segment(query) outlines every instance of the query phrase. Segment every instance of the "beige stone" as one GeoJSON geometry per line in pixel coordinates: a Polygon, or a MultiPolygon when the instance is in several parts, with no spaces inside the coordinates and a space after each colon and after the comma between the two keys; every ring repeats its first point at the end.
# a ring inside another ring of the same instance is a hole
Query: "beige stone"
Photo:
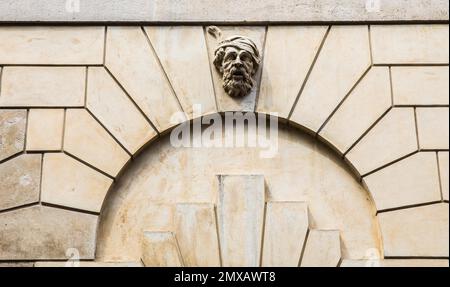
{"type": "Polygon", "coordinates": [[[100,268],[108,267],[106,268],[115,267],[142,267],[142,263],[138,262],[107,262],[79,261],[80,262],[72,261],[67,261],[63,262],[59,261],[52,261],[54,262],[48,261],[42,261],[34,263],[34,267],[50,268],[59,267],[80,267],[84,268],[88,267],[90,268],[95,267],[93,268],[102,267],[100,268]]]}
{"type": "Polygon", "coordinates": [[[449,257],[449,207],[448,203],[442,203],[419,207],[411,208],[388,212],[378,214],[384,248],[384,255],[387,257],[449,257]]]}
{"type": "Polygon", "coordinates": [[[439,164],[440,176],[441,181],[442,195],[444,200],[449,201],[449,152],[439,152],[438,155],[439,164]]]}
{"type": "Polygon", "coordinates": [[[261,249],[261,245],[263,234],[264,212],[265,200],[264,177],[260,175],[237,176],[225,175],[218,176],[219,184],[218,223],[222,260],[223,267],[257,267],[260,265],[261,249]]]}
{"type": "Polygon", "coordinates": [[[85,83],[85,74],[86,68],[82,67],[4,67],[2,77],[2,83],[0,99],[0,106],[54,107],[58,106],[63,107],[78,107],[84,105],[85,83]]]}
{"type": "Polygon", "coordinates": [[[155,55],[145,34],[140,27],[108,27],[106,46],[106,56],[105,65],[117,79],[159,131],[163,131],[174,125],[170,120],[174,113],[183,112],[159,63],[156,55],[155,55]]]}
{"type": "Polygon", "coordinates": [[[238,98],[232,98],[226,93],[223,87],[222,75],[216,68],[213,63],[214,57],[214,53],[220,41],[232,36],[241,35],[250,38],[256,45],[261,54],[261,59],[263,59],[263,48],[265,40],[265,27],[247,26],[220,26],[219,28],[223,36],[216,38],[206,31],[206,38],[209,55],[209,60],[212,72],[213,83],[219,112],[232,111],[254,111],[255,109],[259,83],[261,78],[261,65],[254,77],[256,84],[247,96],[238,98]]]}
{"type": "Polygon", "coordinates": [[[432,67],[392,67],[393,99],[395,105],[449,105],[449,67],[434,66],[432,67]]]}
{"type": "Polygon", "coordinates": [[[193,105],[201,105],[202,113],[209,114],[216,111],[215,95],[213,88],[208,56],[203,27],[199,26],[152,26],[144,28],[166,72],[184,111],[192,118],[193,112],[193,105]]]}
{"type": "Polygon", "coordinates": [[[99,227],[97,251],[98,261],[140,261],[140,244],[143,230],[166,231],[175,231],[172,222],[174,206],[178,203],[201,203],[218,204],[218,187],[217,174],[264,174],[265,180],[267,201],[300,201],[308,203],[310,224],[312,229],[339,229],[342,242],[342,258],[362,259],[370,248],[382,249],[375,215],[376,210],[368,192],[355,177],[343,160],[334,152],[304,133],[294,128],[280,125],[278,136],[278,151],[273,158],[260,158],[260,148],[177,148],[171,144],[169,134],[163,136],[150,148],[145,150],[126,167],[109,192],[101,214],[103,219],[99,227]]]}
{"type": "Polygon", "coordinates": [[[287,118],[300,91],[302,85],[317,53],[327,30],[327,26],[269,26],[267,33],[267,37],[265,47],[265,57],[263,65],[260,94],[259,94],[257,111],[266,113],[277,112],[282,118],[287,118]]]}
{"type": "Polygon", "coordinates": [[[264,239],[262,263],[262,267],[296,267],[299,265],[302,249],[305,242],[309,224],[308,215],[307,204],[302,202],[267,202],[264,234],[264,239]]]}
{"type": "Polygon", "coordinates": [[[418,129],[419,145],[421,149],[449,149],[449,107],[445,108],[417,108],[416,112],[417,116],[417,125],[418,129]]]}
{"type": "Polygon", "coordinates": [[[80,26],[76,27],[64,26],[5,26],[0,29],[0,64],[12,64],[16,65],[21,64],[43,64],[47,65],[54,64],[103,64],[104,27],[100,26],[86,27],[80,26]]]}
{"type": "Polygon", "coordinates": [[[42,183],[42,193],[41,198],[42,202],[95,212],[100,212],[104,198],[109,188],[113,181],[102,174],[62,153],[49,153],[44,155],[42,183]]]}
{"type": "Polygon", "coordinates": [[[69,109],[66,113],[66,121],[64,145],[64,150],[98,168],[114,177],[130,158],[129,156],[113,138],[104,130],[102,126],[95,121],[95,119],[91,117],[87,111],[80,109],[69,109]]]}
{"type": "Polygon", "coordinates": [[[344,259],[339,267],[449,267],[449,261],[444,259],[395,259],[373,260],[354,260],[344,259]]]}
{"type": "Polygon", "coordinates": [[[441,200],[437,162],[435,153],[427,152],[413,155],[364,178],[364,182],[371,194],[378,210],[381,210],[431,202],[441,200]]]}
{"type": "Polygon", "coordinates": [[[76,248],[80,259],[94,259],[96,229],[97,223],[97,216],[77,212],[42,206],[34,206],[0,214],[0,260],[64,260],[68,258],[66,254],[69,248],[76,248]]]}
{"type": "Polygon", "coordinates": [[[374,64],[449,64],[449,25],[371,25],[371,39],[374,64]]]}
{"type": "Polygon", "coordinates": [[[175,232],[184,264],[190,267],[220,267],[220,255],[216,221],[215,212],[215,208],[213,204],[196,204],[191,203],[187,204],[176,204],[175,232]]]}
{"type": "Polygon", "coordinates": [[[29,150],[40,151],[44,150],[49,151],[61,150],[62,146],[64,119],[64,109],[31,109],[29,112],[28,123],[26,149],[29,150]]]}
{"type": "Polygon", "coordinates": [[[391,94],[389,72],[388,68],[382,67],[372,67],[371,69],[351,93],[326,124],[319,134],[323,138],[329,142],[342,153],[345,153],[376,121],[380,117],[390,108],[392,103],[391,94]]]}
{"type": "Polygon", "coordinates": [[[142,261],[146,267],[183,267],[183,262],[179,250],[177,242],[174,234],[170,232],[148,232],[144,232],[144,237],[142,245],[142,261]]]}
{"type": "Polygon", "coordinates": [[[301,267],[337,267],[341,258],[341,251],[340,242],[339,231],[335,230],[311,230],[308,235],[303,255],[301,262],[301,267]]]}
{"type": "Polygon", "coordinates": [[[0,167],[0,210],[11,208],[22,205],[33,203],[39,201],[39,197],[41,169],[41,155],[37,154],[27,154],[25,155],[21,155],[1,164],[0,167]]]}
{"type": "Polygon", "coordinates": [[[414,112],[412,108],[402,108],[400,109],[393,109],[378,122],[361,140],[358,144],[347,153],[346,157],[357,171],[362,175],[411,153],[418,149],[417,144],[415,125],[414,112]]]}
{"type": "Polygon", "coordinates": [[[149,123],[118,85],[114,81],[104,68],[97,67],[89,68],[88,75],[87,107],[99,120],[117,139],[132,155],[136,152],[144,145],[157,135],[149,123]]]}
{"type": "Polygon", "coordinates": [[[316,133],[322,125],[361,77],[371,64],[370,59],[370,54],[368,26],[332,26],[327,38],[301,94],[298,102],[290,119],[316,133]]]}
{"type": "Polygon", "coordinates": [[[0,110],[0,161],[5,159],[11,156],[24,150],[27,115],[27,110],[0,110]]]}

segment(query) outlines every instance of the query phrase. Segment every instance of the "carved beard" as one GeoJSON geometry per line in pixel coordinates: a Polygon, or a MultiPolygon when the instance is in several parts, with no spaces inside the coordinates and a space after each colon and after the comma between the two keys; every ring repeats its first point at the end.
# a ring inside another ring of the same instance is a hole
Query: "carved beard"
{"type": "Polygon", "coordinates": [[[230,69],[224,70],[223,77],[223,87],[227,94],[233,97],[243,97],[250,93],[252,89],[255,82],[249,73],[243,68],[239,68],[231,67],[230,69]]]}

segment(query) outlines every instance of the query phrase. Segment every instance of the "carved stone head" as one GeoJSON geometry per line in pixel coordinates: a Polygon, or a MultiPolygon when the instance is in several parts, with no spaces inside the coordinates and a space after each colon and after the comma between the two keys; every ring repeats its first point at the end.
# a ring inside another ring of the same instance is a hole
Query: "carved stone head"
{"type": "Polygon", "coordinates": [[[249,94],[255,84],[255,80],[253,78],[259,68],[260,60],[260,54],[256,45],[252,40],[244,36],[233,36],[219,43],[215,53],[214,65],[222,75],[223,79],[223,86],[227,94],[233,97],[243,97],[249,94]]]}

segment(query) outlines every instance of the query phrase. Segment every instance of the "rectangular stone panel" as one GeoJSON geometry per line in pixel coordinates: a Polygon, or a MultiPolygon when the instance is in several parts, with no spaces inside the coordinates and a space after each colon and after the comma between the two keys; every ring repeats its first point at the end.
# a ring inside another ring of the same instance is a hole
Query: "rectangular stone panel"
{"type": "Polygon", "coordinates": [[[375,1],[347,0],[339,2],[327,0],[286,0],[281,2],[277,0],[251,1],[227,0],[229,1],[213,0],[208,1],[200,0],[179,0],[175,1],[159,0],[144,0],[134,1],[112,0],[83,1],[79,11],[75,2],[63,0],[1,0],[0,5],[0,21],[20,21],[39,22],[43,21],[58,22],[133,22],[137,23],[146,22],[160,23],[187,22],[231,22],[235,23],[250,22],[296,22],[300,23],[346,21],[354,22],[369,21],[422,21],[426,20],[445,21],[449,19],[448,0],[432,0],[432,2],[420,0],[407,0],[407,6],[403,0],[375,1]]]}
{"type": "Polygon", "coordinates": [[[220,267],[220,259],[216,221],[215,208],[213,204],[190,203],[176,204],[175,225],[175,231],[185,266],[194,267],[220,267]]]}
{"type": "Polygon", "coordinates": [[[449,64],[449,25],[371,25],[371,37],[373,60],[374,64],[449,64]]]}
{"type": "Polygon", "coordinates": [[[225,267],[257,267],[260,265],[261,247],[263,232],[264,212],[265,201],[264,178],[260,175],[218,175],[219,183],[219,191],[218,214],[219,233],[222,259],[222,265],[225,267]]]}
{"type": "Polygon", "coordinates": [[[442,203],[381,213],[378,215],[384,249],[384,253],[386,257],[449,257],[449,207],[448,203],[442,203]]]}
{"type": "Polygon", "coordinates": [[[24,150],[25,142],[26,127],[27,117],[27,110],[12,110],[6,109],[4,110],[0,110],[0,161],[5,159],[24,150]]]}
{"type": "Polygon", "coordinates": [[[449,105],[449,66],[443,67],[437,66],[435,67],[392,67],[393,100],[395,105],[449,105]]]}
{"type": "Polygon", "coordinates": [[[38,154],[24,154],[0,164],[0,210],[16,207],[22,205],[38,202],[39,198],[41,171],[41,161],[42,155],[38,154]]]}
{"type": "Polygon", "coordinates": [[[42,107],[53,107],[57,106],[66,107],[79,107],[84,105],[85,85],[85,76],[86,68],[82,67],[4,67],[2,75],[2,82],[0,98],[0,106],[8,107],[13,106],[42,107]]]}
{"type": "Polygon", "coordinates": [[[33,151],[53,151],[62,149],[64,118],[65,113],[64,109],[31,109],[29,112],[27,134],[27,144],[26,149],[33,151]]]}
{"type": "Polygon", "coordinates": [[[417,118],[417,124],[419,141],[419,145],[421,149],[433,150],[434,149],[449,149],[449,107],[445,108],[417,108],[416,112],[417,118]]]}
{"type": "Polygon", "coordinates": [[[262,267],[298,267],[309,224],[308,219],[308,213],[307,204],[302,202],[267,202],[264,236],[263,254],[262,263],[262,267]]]}
{"type": "Polygon", "coordinates": [[[74,248],[78,254],[80,259],[94,259],[96,230],[97,226],[97,216],[83,213],[42,206],[34,206],[0,214],[0,260],[67,260],[66,252],[70,248],[74,248]]]}
{"type": "Polygon", "coordinates": [[[35,64],[49,65],[60,64],[103,64],[104,27],[100,26],[86,27],[81,26],[77,27],[63,26],[2,26],[0,29],[0,65],[5,64],[12,65],[27,64],[25,65],[35,64]]]}
{"type": "Polygon", "coordinates": [[[411,156],[370,175],[364,178],[364,182],[370,191],[378,210],[387,209],[410,205],[427,203],[441,200],[437,160],[435,152],[423,152],[411,156]]]}
{"type": "Polygon", "coordinates": [[[335,230],[311,230],[308,236],[304,250],[303,256],[301,262],[301,267],[337,267],[341,258],[341,254],[340,239],[339,231],[335,230]]]}
{"type": "Polygon", "coordinates": [[[146,267],[182,267],[183,263],[177,242],[174,234],[170,232],[153,232],[147,231],[142,235],[144,236],[142,244],[142,261],[146,267]]]}

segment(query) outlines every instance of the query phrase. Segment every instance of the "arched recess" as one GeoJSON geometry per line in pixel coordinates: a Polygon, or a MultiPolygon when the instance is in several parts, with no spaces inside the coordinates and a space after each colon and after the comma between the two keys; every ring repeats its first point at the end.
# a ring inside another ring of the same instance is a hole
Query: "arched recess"
{"type": "MultiPolygon", "coordinates": [[[[223,146],[230,134],[226,131],[226,120],[221,120],[222,134],[213,134],[222,144],[216,147],[202,145],[185,147],[175,147],[169,131],[159,139],[151,143],[125,168],[107,195],[101,212],[97,242],[97,260],[102,261],[136,262],[145,261],[148,266],[174,265],[183,264],[187,266],[237,266],[241,265],[264,266],[297,266],[303,258],[302,266],[337,266],[342,259],[357,259],[380,258],[382,250],[381,236],[377,221],[375,207],[369,194],[341,157],[310,134],[288,124],[286,120],[276,118],[277,133],[264,138],[265,146],[223,146]],[[181,260],[163,258],[163,254],[171,254],[170,250],[151,247],[155,262],[148,258],[144,241],[146,237],[160,238],[160,236],[179,245],[181,260]],[[251,213],[247,229],[238,230],[221,230],[221,218],[234,217],[244,220],[247,211],[251,213]],[[244,237],[258,238],[250,247],[241,242],[233,243],[230,233],[240,234],[244,237]],[[221,198],[234,193],[247,194],[249,198],[234,197],[230,207],[222,204],[221,198]],[[275,149],[268,156],[263,152],[268,151],[267,141],[277,136],[275,149]],[[230,248],[242,254],[234,254],[227,260],[230,248]],[[322,259],[318,254],[312,255],[312,251],[327,254],[322,259]],[[258,233],[251,229],[260,226],[258,233]],[[188,216],[187,222],[179,221],[188,216]],[[224,247],[227,243],[234,247],[224,247]]],[[[192,131],[201,118],[188,122],[192,131]]],[[[176,127],[172,132],[179,132],[182,125],[176,127]]],[[[235,131],[244,125],[236,123],[235,131]]],[[[209,128],[203,124],[203,132],[209,128]]],[[[217,119],[213,114],[207,117],[217,119]]],[[[247,130],[245,140],[249,139],[247,130]]],[[[222,115],[219,120],[228,116],[222,115]]]]}

